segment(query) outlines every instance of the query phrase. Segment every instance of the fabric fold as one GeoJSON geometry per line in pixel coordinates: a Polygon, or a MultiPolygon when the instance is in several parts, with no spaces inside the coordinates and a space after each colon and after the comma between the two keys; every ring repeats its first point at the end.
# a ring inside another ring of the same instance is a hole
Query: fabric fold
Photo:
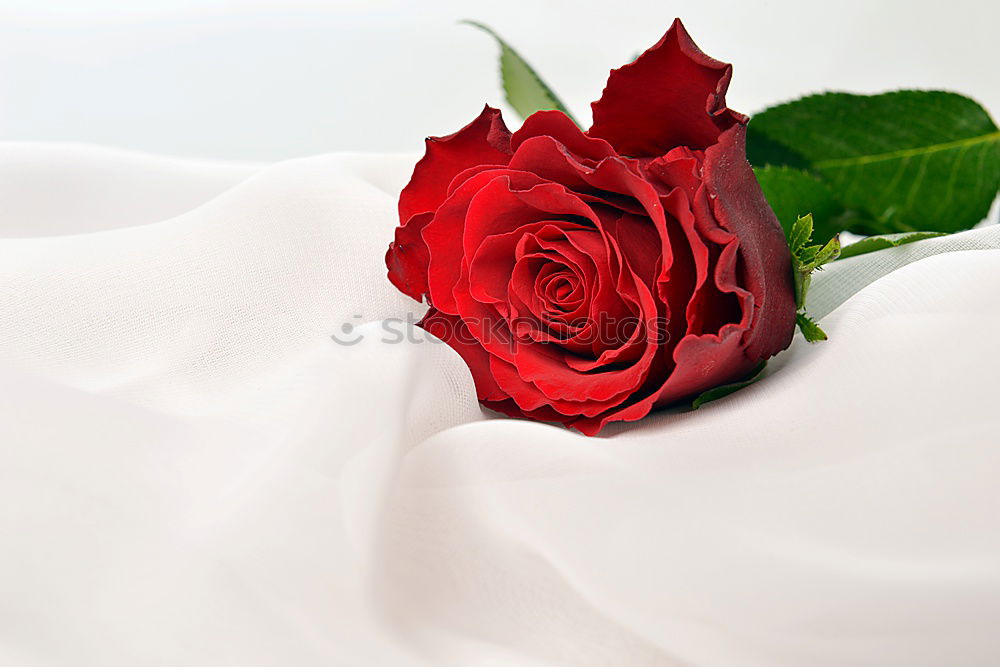
{"type": "MultiPolygon", "coordinates": [[[[1000,327],[1000,237],[996,225],[833,263],[814,278],[809,305],[831,338],[814,346],[796,338],[759,383],[694,412],[661,412],[588,438],[556,426],[505,418],[479,407],[467,359],[415,324],[426,312],[386,281],[382,255],[396,223],[396,198],[415,156],[337,154],[233,171],[199,163],[169,163],[176,176],[158,197],[139,197],[164,174],[164,160],[96,148],[0,145],[0,174],[33,158],[36,170],[0,212],[0,662],[11,667],[294,665],[605,667],[868,665],[877,666],[995,665],[1000,661],[1000,532],[997,521],[995,382],[1000,364],[990,333],[1000,327]],[[50,185],[71,181],[118,194],[119,217],[111,199],[60,198],[50,185]],[[24,237],[37,214],[39,235],[24,237]]],[[[540,221],[524,254],[562,258],[518,303],[541,299],[572,307],[572,266],[587,261],[587,239],[555,236],[540,221]]],[[[642,299],[658,267],[639,262],[613,275],[642,299]]],[[[608,219],[617,242],[636,243],[625,212],[608,219]]],[[[684,198],[686,156],[678,155],[674,200],[684,198]]],[[[599,156],[604,143],[590,138],[579,146],[599,156]]],[[[453,324],[447,313],[431,311],[426,322],[453,324]]],[[[679,253],[673,261],[693,266],[696,256],[679,253]]]]}

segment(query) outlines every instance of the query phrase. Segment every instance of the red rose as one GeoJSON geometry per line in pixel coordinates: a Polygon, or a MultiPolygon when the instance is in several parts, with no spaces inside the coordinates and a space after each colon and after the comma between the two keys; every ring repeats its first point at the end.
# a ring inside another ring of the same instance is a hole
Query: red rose
{"type": "Polygon", "coordinates": [[[511,135],[497,110],[487,106],[477,119],[453,135],[431,139],[399,201],[400,223],[386,257],[390,279],[402,292],[431,305],[420,325],[452,346],[469,365],[482,404],[507,414],[563,423],[591,435],[611,421],[640,419],[654,409],[746,376],[754,366],[788,346],[794,330],[795,310],[789,251],[782,231],[745,158],[745,116],[726,108],[725,98],[732,67],[709,58],[698,49],[678,20],[664,37],[633,63],[612,71],[601,99],[593,105],[594,124],[585,134],[561,111],[538,111],[511,135]]]}

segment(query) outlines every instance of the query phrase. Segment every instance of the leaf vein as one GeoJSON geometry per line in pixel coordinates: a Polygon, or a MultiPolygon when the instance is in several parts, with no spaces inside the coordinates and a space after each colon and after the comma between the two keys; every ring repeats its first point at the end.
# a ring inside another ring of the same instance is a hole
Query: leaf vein
{"type": "Polygon", "coordinates": [[[846,158],[823,160],[814,163],[814,167],[822,169],[826,168],[845,167],[918,156],[958,148],[993,142],[1000,142],[1000,130],[985,135],[916,148],[899,150],[885,153],[846,158]]]}

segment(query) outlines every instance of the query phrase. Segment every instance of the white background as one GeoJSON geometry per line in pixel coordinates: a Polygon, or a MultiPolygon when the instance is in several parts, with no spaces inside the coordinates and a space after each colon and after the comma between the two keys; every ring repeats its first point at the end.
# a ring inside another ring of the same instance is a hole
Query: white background
{"type": "Polygon", "coordinates": [[[553,0],[406,2],[399,0],[310,1],[138,0],[131,2],[60,0],[0,0],[0,140],[73,140],[172,154],[220,158],[270,160],[342,150],[419,151],[424,135],[450,133],[472,118],[485,102],[500,103],[495,46],[487,36],[455,22],[470,17],[492,25],[529,59],[583,120],[589,119],[588,103],[599,96],[608,72],[657,40],[675,16],[681,17],[700,46],[710,55],[735,64],[730,106],[747,113],[808,92],[830,89],[872,92],[898,87],[948,88],[976,97],[995,114],[1000,113],[1000,79],[995,72],[1000,3],[983,0],[848,0],[839,2],[688,0],[553,0]]]}

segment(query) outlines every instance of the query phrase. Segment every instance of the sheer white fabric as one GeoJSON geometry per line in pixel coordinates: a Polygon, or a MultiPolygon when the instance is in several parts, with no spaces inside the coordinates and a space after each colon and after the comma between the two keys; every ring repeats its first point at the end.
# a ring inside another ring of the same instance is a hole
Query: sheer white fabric
{"type": "Polygon", "coordinates": [[[695,412],[664,414],[589,439],[557,427],[483,415],[459,356],[403,323],[421,309],[389,286],[382,259],[395,222],[395,196],[411,170],[415,156],[338,154],[263,166],[190,162],[80,146],[7,144],[0,147],[0,491],[0,665],[25,666],[576,666],[996,665],[1000,660],[1000,486],[996,379],[1000,373],[1000,233],[993,227],[837,263],[816,277],[813,303],[831,340],[814,346],[797,339],[759,384],[695,412]]]}

